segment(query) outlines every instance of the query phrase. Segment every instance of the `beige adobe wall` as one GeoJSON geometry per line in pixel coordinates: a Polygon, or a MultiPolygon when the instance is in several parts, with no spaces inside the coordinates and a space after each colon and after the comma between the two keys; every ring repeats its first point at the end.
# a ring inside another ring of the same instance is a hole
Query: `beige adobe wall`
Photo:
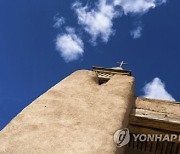
{"type": "Polygon", "coordinates": [[[95,73],[91,71],[82,70],[74,73],[50,89],[48,91],[38,98],[27,107],[8,124],[0,133],[0,154],[27,154],[37,153],[44,154],[109,154],[113,154],[116,150],[116,146],[113,140],[113,135],[116,130],[127,126],[129,114],[134,100],[134,78],[126,76],[118,75],[113,76],[111,80],[106,84],[98,85],[97,77],[95,73]]]}
{"type": "Polygon", "coordinates": [[[137,97],[135,101],[134,108],[146,110],[148,110],[161,113],[165,113],[176,116],[180,116],[180,102],[168,101],[163,100],[151,99],[139,97],[137,97]]]}

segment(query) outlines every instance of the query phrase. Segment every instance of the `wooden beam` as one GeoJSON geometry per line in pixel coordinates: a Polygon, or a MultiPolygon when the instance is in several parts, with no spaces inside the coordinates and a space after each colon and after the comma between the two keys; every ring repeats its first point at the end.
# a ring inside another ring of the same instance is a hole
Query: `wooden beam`
{"type": "Polygon", "coordinates": [[[96,72],[110,73],[114,75],[114,74],[118,74],[119,73],[120,74],[127,75],[131,76],[131,71],[129,70],[118,70],[111,68],[106,68],[93,66],[93,69],[92,70],[96,72]]]}
{"type": "Polygon", "coordinates": [[[173,116],[172,114],[164,113],[157,112],[148,110],[140,109],[133,109],[130,115],[129,122],[129,124],[135,125],[143,127],[146,127],[158,129],[169,131],[180,133],[180,118],[178,117],[173,116]]]}

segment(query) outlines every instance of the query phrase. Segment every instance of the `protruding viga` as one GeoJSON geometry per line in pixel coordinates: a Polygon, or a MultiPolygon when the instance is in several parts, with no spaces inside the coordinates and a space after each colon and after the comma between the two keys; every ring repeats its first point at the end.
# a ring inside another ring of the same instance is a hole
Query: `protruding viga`
{"type": "Polygon", "coordinates": [[[134,79],[133,77],[118,75],[113,76],[106,84],[98,85],[97,77],[95,73],[91,71],[82,70],[74,73],[60,82],[34,101],[13,119],[0,133],[0,153],[24,154],[38,153],[47,154],[45,153],[54,154],[111,154],[116,152],[116,145],[113,141],[113,135],[117,129],[123,128],[127,127],[129,114],[134,100],[134,79]]]}

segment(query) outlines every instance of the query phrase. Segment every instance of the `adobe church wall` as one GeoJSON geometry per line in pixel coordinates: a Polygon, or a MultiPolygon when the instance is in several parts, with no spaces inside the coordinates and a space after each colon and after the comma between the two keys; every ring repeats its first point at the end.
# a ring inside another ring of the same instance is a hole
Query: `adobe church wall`
{"type": "Polygon", "coordinates": [[[134,108],[142,109],[146,110],[150,110],[156,112],[163,113],[172,114],[178,116],[180,116],[180,102],[176,102],[161,100],[151,99],[139,97],[137,97],[135,101],[134,108]]]}
{"type": "Polygon", "coordinates": [[[60,82],[34,101],[13,119],[0,133],[0,153],[3,154],[15,153],[19,154],[26,153],[40,153],[44,154],[49,153],[60,154],[93,154],[113,154],[116,150],[116,146],[113,140],[114,132],[118,129],[127,127],[129,115],[134,101],[134,79],[133,77],[118,75],[113,76],[106,84],[98,85],[98,80],[96,74],[91,71],[81,70],[72,74],[60,82]]]}

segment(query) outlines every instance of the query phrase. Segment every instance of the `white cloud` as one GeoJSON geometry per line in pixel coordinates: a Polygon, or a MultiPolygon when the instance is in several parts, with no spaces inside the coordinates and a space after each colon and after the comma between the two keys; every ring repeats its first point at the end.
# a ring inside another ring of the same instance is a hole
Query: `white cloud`
{"type": "Polygon", "coordinates": [[[120,5],[123,9],[125,14],[132,13],[143,13],[147,11],[151,8],[154,8],[156,6],[155,1],[157,0],[115,0],[115,5],[120,5]]]}
{"type": "Polygon", "coordinates": [[[142,14],[148,11],[149,9],[154,8],[157,6],[162,4],[166,2],[166,0],[114,0],[114,5],[118,5],[122,7],[124,11],[125,16],[126,15],[132,13],[136,13],[140,14],[138,13],[142,14]]]}
{"type": "MultiPolygon", "coordinates": [[[[113,19],[120,17],[124,14],[125,15],[131,15],[133,14],[138,15],[142,15],[147,12],[151,9],[156,7],[164,3],[166,3],[166,0],[110,0],[99,0],[95,3],[95,7],[92,7],[87,5],[83,6],[82,3],[75,1],[72,6],[77,16],[79,26],[80,24],[86,33],[87,32],[91,37],[90,40],[95,45],[98,38],[101,38],[103,42],[108,42],[109,39],[112,34],[115,34],[115,30],[113,28],[113,19]]],[[[84,51],[84,45],[82,40],[75,34],[74,29],[70,28],[66,28],[66,32],[61,35],[58,35],[56,41],[56,48],[60,53],[61,55],[65,60],[67,62],[78,59],[83,53],[84,51]]],[[[140,24],[133,30],[130,33],[134,39],[139,38],[141,37],[142,29],[143,31],[141,24],[140,24]]],[[[55,23],[53,26],[55,28],[60,28],[64,23],[65,25],[65,19],[62,17],[57,17],[60,15],[58,14],[54,17],[55,23]]]]}
{"type": "Polygon", "coordinates": [[[110,36],[113,32],[112,27],[113,26],[112,19],[118,15],[118,14],[115,10],[114,6],[111,4],[109,4],[105,1],[107,0],[99,0],[95,8],[91,9],[87,6],[85,6],[83,7],[81,3],[77,2],[76,1],[73,5],[73,7],[78,17],[78,22],[79,24],[84,26],[84,30],[92,36],[92,41],[95,42],[97,38],[97,37],[101,37],[101,39],[105,42],[107,42],[110,36]]]}
{"type": "Polygon", "coordinates": [[[55,28],[60,28],[62,24],[63,25],[65,23],[65,19],[62,17],[55,17],[57,16],[54,17],[55,23],[53,26],[55,28]]]}
{"type": "MultiPolygon", "coordinates": [[[[122,11],[124,15],[133,14],[141,14],[141,15],[147,12],[151,9],[156,7],[166,2],[166,0],[114,0],[110,1],[106,0],[99,0],[94,8],[91,9],[90,6],[82,6],[81,2],[76,2],[73,4],[73,8],[75,11],[77,15],[78,19],[78,23],[83,26],[84,30],[91,35],[92,39],[90,40],[95,43],[97,38],[99,37],[105,42],[107,42],[114,31],[113,28],[113,19],[122,16],[122,11]],[[117,9],[117,7],[119,7],[122,9],[117,9]]],[[[131,32],[131,33],[134,38],[138,38],[142,36],[141,35],[142,27],[138,26],[136,29],[131,32]]]]}
{"type": "Polygon", "coordinates": [[[174,101],[176,100],[167,92],[165,88],[165,84],[157,77],[155,78],[151,81],[152,82],[147,83],[143,89],[143,90],[145,94],[143,97],[155,99],[167,100],[174,101]]]}
{"type": "Polygon", "coordinates": [[[66,28],[67,33],[61,34],[63,35],[58,35],[56,41],[56,48],[60,53],[63,58],[66,62],[70,62],[71,61],[76,60],[83,54],[84,50],[84,45],[82,41],[75,33],[73,28],[66,28]]]}
{"type": "Polygon", "coordinates": [[[130,32],[131,36],[135,39],[140,38],[142,34],[142,27],[140,25],[138,26],[133,30],[130,32]]]}

